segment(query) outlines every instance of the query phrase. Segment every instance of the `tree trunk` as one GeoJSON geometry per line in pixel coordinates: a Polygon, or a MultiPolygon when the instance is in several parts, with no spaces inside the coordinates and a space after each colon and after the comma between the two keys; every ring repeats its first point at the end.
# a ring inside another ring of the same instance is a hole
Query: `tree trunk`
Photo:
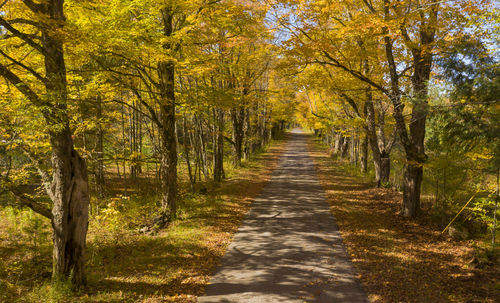
{"type": "Polygon", "coordinates": [[[423,168],[421,165],[407,164],[405,167],[403,183],[403,198],[402,213],[406,216],[411,217],[415,217],[418,213],[420,209],[420,196],[421,184],[423,176],[423,168]]]}
{"type": "Polygon", "coordinates": [[[193,176],[190,160],[190,150],[189,146],[188,141],[191,138],[188,134],[187,125],[187,121],[186,114],[184,114],[183,125],[183,142],[184,146],[185,158],[187,166],[188,174],[190,182],[190,187],[192,191],[194,189],[195,179],[193,176]]]}
{"type": "Polygon", "coordinates": [[[223,144],[224,140],[223,136],[224,120],[224,113],[222,109],[214,110],[215,126],[216,132],[214,135],[214,182],[221,182],[224,177],[223,158],[223,144]]]}
{"type": "MultiPolygon", "coordinates": [[[[389,182],[390,170],[390,156],[389,154],[392,146],[386,147],[385,140],[385,136],[381,130],[377,136],[375,117],[375,110],[372,97],[371,89],[369,86],[366,90],[366,100],[364,109],[366,116],[367,133],[369,145],[371,149],[374,164],[377,187],[379,187],[389,182]]],[[[379,117],[379,128],[384,128],[381,126],[383,119],[383,113],[381,113],[379,117]]]]}
{"type": "MultiPolygon", "coordinates": [[[[161,156],[161,162],[160,166],[161,174],[162,208],[161,217],[158,223],[158,228],[161,228],[170,221],[176,218],[177,212],[176,204],[177,188],[177,155],[176,132],[175,109],[175,68],[174,61],[159,61],[157,66],[159,82],[160,98],[160,113],[159,118],[160,122],[161,156]]],[[[161,9],[163,26],[163,36],[170,37],[173,33],[173,15],[171,7],[161,9]]],[[[172,49],[172,43],[165,42],[163,46],[167,51],[172,49]]]]}
{"type": "Polygon", "coordinates": [[[102,100],[100,96],[97,97],[98,114],[98,118],[99,122],[98,121],[97,140],[97,160],[96,181],[96,185],[97,191],[99,198],[104,198],[104,185],[105,181],[104,170],[104,164],[103,160],[104,156],[104,132],[101,119],[102,119],[102,100]]]}
{"type": "Polygon", "coordinates": [[[86,281],[84,270],[84,255],[88,222],[89,198],[86,166],[84,161],[74,149],[69,125],[63,131],[51,134],[53,177],[53,200],[54,204],[52,212],[53,216],[53,280],[66,280],[70,278],[73,285],[84,285],[86,281]]]}
{"type": "Polygon", "coordinates": [[[162,102],[160,105],[160,118],[161,126],[160,132],[161,138],[161,163],[160,167],[161,173],[162,203],[162,215],[164,224],[176,217],[176,204],[177,182],[177,155],[176,144],[175,121],[175,106],[174,83],[174,73],[175,71],[173,62],[162,62],[158,63],[158,69],[161,86],[161,91],[160,93],[162,102]]]}
{"type": "Polygon", "coordinates": [[[340,157],[343,159],[345,159],[347,155],[349,149],[350,139],[352,138],[347,137],[343,137],[343,140],[340,151],[340,157]]]}
{"type": "MultiPolygon", "coordinates": [[[[401,93],[399,82],[398,66],[395,61],[393,51],[393,41],[386,27],[383,28],[385,51],[389,70],[391,89],[389,96],[393,105],[393,115],[401,142],[404,147],[407,161],[404,175],[402,212],[405,217],[416,217],[420,209],[420,193],[423,171],[423,165],[427,159],[424,150],[425,127],[428,110],[428,83],[432,66],[435,35],[437,28],[437,22],[439,6],[436,2],[428,11],[427,17],[422,12],[422,19],[415,38],[420,40],[417,44],[407,35],[403,35],[403,41],[411,53],[413,61],[413,74],[411,78],[413,91],[412,102],[412,113],[409,125],[409,134],[405,121],[401,99],[401,93]]],[[[386,21],[392,18],[390,14],[390,0],[384,0],[384,17],[386,21]]],[[[401,31],[407,31],[402,26],[401,31]]]]}
{"type": "MultiPolygon", "coordinates": [[[[47,100],[53,104],[53,108],[45,116],[49,125],[49,133],[52,150],[52,165],[53,173],[51,198],[54,204],[52,212],[53,216],[53,280],[70,280],[75,285],[84,285],[86,281],[84,270],[84,255],[88,223],[89,199],[86,165],[73,146],[72,133],[69,127],[69,118],[67,112],[67,89],[66,72],[63,51],[63,43],[58,38],[51,35],[52,26],[42,29],[42,44],[46,52],[45,63],[47,100]]],[[[62,26],[65,19],[63,12],[63,0],[53,0],[44,3],[43,10],[55,24],[62,24],[57,26],[62,26]]]]}
{"type": "Polygon", "coordinates": [[[360,149],[361,149],[361,171],[364,173],[366,173],[368,168],[367,166],[368,162],[368,134],[365,134],[362,138],[360,149]]]}
{"type": "Polygon", "coordinates": [[[244,134],[245,110],[243,106],[238,108],[233,108],[231,111],[231,117],[233,129],[233,139],[234,145],[233,143],[234,156],[233,163],[235,167],[240,167],[241,165],[242,154],[242,150],[244,134]]]}
{"type": "Polygon", "coordinates": [[[341,133],[336,133],[335,137],[334,148],[334,154],[339,154],[343,145],[344,138],[341,133]]]}

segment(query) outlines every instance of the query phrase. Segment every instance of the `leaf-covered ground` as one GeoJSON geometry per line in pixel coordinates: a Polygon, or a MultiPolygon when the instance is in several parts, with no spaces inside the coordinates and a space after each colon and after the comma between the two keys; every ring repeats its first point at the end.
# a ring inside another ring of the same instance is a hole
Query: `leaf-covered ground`
{"type": "MultiPolygon", "coordinates": [[[[64,286],[50,286],[51,253],[50,236],[45,235],[44,241],[32,242],[33,234],[20,230],[21,226],[13,222],[23,216],[24,212],[13,214],[8,218],[0,219],[0,302],[184,302],[195,302],[197,296],[202,294],[210,276],[255,196],[266,182],[284,146],[284,140],[270,147],[268,152],[257,155],[253,161],[245,162],[242,169],[226,171],[229,178],[218,187],[207,183],[208,194],[191,194],[185,188],[181,193],[182,198],[179,207],[179,219],[158,235],[150,236],[138,233],[137,222],[154,206],[154,202],[120,198],[112,199],[105,209],[99,210],[99,220],[91,219],[88,237],[87,262],[88,287],[74,295],[64,286]],[[12,232],[19,232],[19,238],[13,239],[12,232]]],[[[42,223],[42,229],[49,231],[48,225],[42,223]]],[[[27,225],[32,224],[28,217],[27,225]]]]}
{"type": "Polygon", "coordinates": [[[373,189],[373,183],[359,177],[354,177],[342,168],[342,164],[329,157],[326,148],[311,139],[309,147],[320,177],[338,224],[345,244],[367,292],[371,302],[500,302],[500,272],[498,264],[475,269],[470,263],[474,253],[472,241],[453,241],[446,235],[442,235],[437,227],[429,223],[428,217],[409,221],[398,214],[402,195],[389,189],[373,189]]]}

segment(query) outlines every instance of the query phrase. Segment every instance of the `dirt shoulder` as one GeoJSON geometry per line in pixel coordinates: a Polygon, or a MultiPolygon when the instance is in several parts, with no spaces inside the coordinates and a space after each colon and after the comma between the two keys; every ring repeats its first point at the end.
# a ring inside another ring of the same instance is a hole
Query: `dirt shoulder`
{"type": "Polygon", "coordinates": [[[373,183],[351,175],[337,162],[328,156],[326,148],[321,146],[311,137],[309,143],[310,155],[314,160],[320,181],[326,192],[345,244],[371,302],[500,302],[500,271],[498,266],[478,269],[469,265],[473,255],[472,241],[455,241],[446,236],[440,234],[440,230],[426,219],[410,220],[398,215],[402,195],[391,190],[373,188],[373,183]]]}

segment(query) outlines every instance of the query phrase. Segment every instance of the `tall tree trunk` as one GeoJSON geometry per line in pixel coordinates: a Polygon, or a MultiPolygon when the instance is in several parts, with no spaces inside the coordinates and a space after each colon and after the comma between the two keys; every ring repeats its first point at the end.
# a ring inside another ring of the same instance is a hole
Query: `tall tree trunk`
{"type": "Polygon", "coordinates": [[[190,182],[190,187],[192,191],[194,188],[195,180],[193,177],[193,175],[190,160],[190,147],[189,149],[190,142],[187,141],[191,138],[188,134],[187,125],[187,119],[186,114],[184,114],[183,125],[183,140],[185,156],[186,164],[187,164],[188,174],[190,182]]]}
{"type": "Polygon", "coordinates": [[[414,74],[412,78],[412,84],[414,93],[413,108],[409,129],[411,141],[411,147],[407,153],[407,162],[405,169],[403,183],[403,200],[402,211],[405,216],[411,217],[415,217],[418,213],[420,209],[420,199],[421,185],[423,178],[423,165],[427,158],[424,149],[424,145],[426,118],[428,110],[428,89],[427,85],[430,78],[430,74],[432,62],[432,58],[431,54],[422,57],[419,53],[414,53],[414,74]]]}
{"type": "Polygon", "coordinates": [[[98,116],[97,117],[99,121],[98,123],[97,136],[97,160],[96,181],[96,185],[97,191],[99,198],[104,198],[104,185],[105,181],[104,170],[104,132],[102,123],[101,118],[102,120],[102,100],[100,96],[98,96],[97,99],[98,113],[97,111],[98,116]]]}
{"type": "Polygon", "coordinates": [[[242,153],[242,149],[244,137],[245,107],[239,107],[231,109],[231,117],[233,129],[233,142],[234,142],[233,146],[234,154],[233,163],[236,168],[241,166],[242,153]]]}
{"type": "Polygon", "coordinates": [[[343,159],[345,159],[347,155],[349,150],[349,146],[350,144],[351,138],[347,137],[343,137],[343,142],[340,149],[340,157],[343,159]]]}
{"type": "MultiPolygon", "coordinates": [[[[124,111],[125,113],[125,108],[122,102],[121,111],[121,128],[123,144],[122,145],[122,151],[124,158],[127,154],[126,149],[126,147],[125,122],[124,111]]],[[[122,164],[124,184],[124,195],[127,195],[127,178],[126,165],[126,161],[122,159],[122,164]]],[[[121,95],[120,98],[122,97],[121,95]]]]}
{"type": "Polygon", "coordinates": [[[72,136],[68,124],[63,130],[51,134],[53,177],[53,200],[54,204],[52,212],[53,216],[53,280],[66,280],[70,278],[73,285],[82,285],[86,283],[84,268],[84,255],[88,222],[89,199],[87,171],[85,163],[73,147],[72,136]]]}
{"type": "Polygon", "coordinates": [[[215,122],[214,128],[216,129],[216,133],[214,135],[214,182],[221,182],[224,177],[223,158],[223,139],[224,117],[224,113],[222,109],[214,110],[214,114],[215,122]]]}
{"type": "Polygon", "coordinates": [[[335,137],[334,148],[334,154],[339,154],[343,145],[344,141],[344,139],[343,135],[339,132],[340,133],[336,133],[335,137]]]}
{"type": "Polygon", "coordinates": [[[364,173],[366,173],[368,168],[367,166],[368,162],[368,140],[369,142],[367,131],[365,131],[365,133],[362,138],[361,141],[360,147],[361,151],[361,159],[360,163],[361,171],[364,173]]]}
{"type": "Polygon", "coordinates": [[[250,108],[245,109],[244,130],[244,134],[245,132],[243,145],[244,147],[244,152],[243,150],[245,160],[249,160],[250,159],[251,139],[252,131],[252,127],[250,117],[250,108]]]}
{"type": "MultiPolygon", "coordinates": [[[[387,184],[389,182],[390,170],[390,157],[389,153],[392,145],[386,148],[384,134],[380,132],[377,136],[375,117],[375,109],[373,103],[372,94],[369,86],[366,91],[365,111],[366,115],[367,133],[369,145],[371,149],[374,164],[377,187],[379,187],[383,184],[387,184]]],[[[380,117],[384,115],[381,113],[380,117]]]]}
{"type": "MultiPolygon", "coordinates": [[[[404,148],[407,162],[405,166],[403,185],[403,195],[402,212],[405,217],[416,217],[420,209],[420,192],[423,173],[423,165],[427,159],[424,150],[425,127],[428,110],[428,83],[433,60],[432,52],[433,52],[439,6],[439,1],[434,1],[426,13],[422,12],[418,32],[414,37],[410,37],[404,24],[400,29],[403,41],[411,53],[413,61],[413,74],[411,78],[413,91],[412,102],[412,113],[408,131],[403,113],[403,105],[401,101],[401,93],[399,82],[398,66],[395,61],[393,51],[393,41],[386,26],[382,30],[385,50],[389,71],[391,88],[389,96],[393,105],[393,115],[401,143],[404,148]]],[[[384,19],[388,21],[393,17],[390,13],[391,4],[389,0],[384,0],[384,19]]]]}
{"type": "MultiPolygon", "coordinates": [[[[175,103],[175,67],[174,63],[171,59],[170,61],[159,61],[157,66],[159,82],[160,98],[160,113],[159,118],[161,126],[159,130],[161,142],[161,161],[160,168],[161,172],[162,212],[158,228],[162,228],[167,223],[176,217],[177,213],[177,207],[176,203],[177,193],[177,151],[176,136],[175,103]]],[[[173,15],[171,7],[161,9],[163,26],[163,36],[170,37],[173,33],[173,15]]],[[[167,50],[172,50],[172,44],[168,42],[162,46],[167,50]]]]}
{"type": "Polygon", "coordinates": [[[174,83],[174,75],[175,71],[173,62],[165,62],[163,61],[158,63],[158,69],[161,86],[160,94],[162,103],[160,105],[160,117],[161,127],[160,131],[161,145],[161,162],[160,166],[161,174],[162,202],[162,221],[160,227],[176,217],[177,172],[177,155],[176,144],[175,121],[175,106],[174,83]]]}
{"type": "MultiPolygon", "coordinates": [[[[89,201],[88,180],[85,162],[74,148],[67,110],[67,83],[62,41],[53,36],[56,29],[51,25],[42,29],[42,45],[46,52],[45,59],[46,85],[47,98],[53,105],[46,117],[49,127],[50,142],[52,149],[52,168],[53,172],[51,197],[54,203],[52,211],[53,219],[52,223],[53,229],[53,280],[70,280],[75,285],[82,285],[86,283],[84,268],[84,255],[88,222],[89,201]]],[[[63,12],[63,0],[52,0],[43,3],[43,10],[58,27],[63,25],[65,18],[63,12]]]]}

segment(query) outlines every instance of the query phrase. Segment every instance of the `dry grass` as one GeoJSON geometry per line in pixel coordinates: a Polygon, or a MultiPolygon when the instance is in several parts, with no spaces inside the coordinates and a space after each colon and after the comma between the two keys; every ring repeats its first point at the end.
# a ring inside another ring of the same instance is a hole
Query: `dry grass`
{"type": "Polygon", "coordinates": [[[416,220],[405,219],[398,214],[402,195],[387,189],[373,189],[373,183],[358,177],[354,177],[340,168],[341,164],[328,157],[325,148],[318,143],[311,140],[309,146],[319,174],[321,182],[326,192],[349,253],[372,302],[500,302],[500,271],[498,266],[487,266],[480,269],[469,266],[474,253],[473,241],[453,241],[447,236],[441,235],[437,226],[432,225],[425,216],[416,220]]]}
{"type": "MultiPolygon", "coordinates": [[[[148,211],[154,207],[154,195],[141,201],[141,195],[128,199],[115,199],[112,206],[100,210],[100,220],[92,219],[88,236],[87,259],[88,287],[76,293],[69,292],[64,286],[60,287],[50,285],[51,248],[49,235],[36,247],[30,243],[29,236],[14,240],[10,235],[13,222],[19,214],[0,220],[0,302],[195,302],[197,296],[203,293],[210,276],[248,209],[252,200],[268,179],[284,146],[284,140],[271,147],[268,152],[257,155],[253,161],[245,162],[242,169],[228,171],[229,178],[219,186],[212,184],[203,184],[209,189],[207,194],[194,194],[182,189],[179,210],[179,218],[157,236],[149,236],[138,233],[137,223],[132,224],[129,222],[140,222],[148,211]],[[118,211],[121,215],[115,218],[114,211],[118,211]]],[[[47,225],[43,229],[50,230],[47,225]]]]}

